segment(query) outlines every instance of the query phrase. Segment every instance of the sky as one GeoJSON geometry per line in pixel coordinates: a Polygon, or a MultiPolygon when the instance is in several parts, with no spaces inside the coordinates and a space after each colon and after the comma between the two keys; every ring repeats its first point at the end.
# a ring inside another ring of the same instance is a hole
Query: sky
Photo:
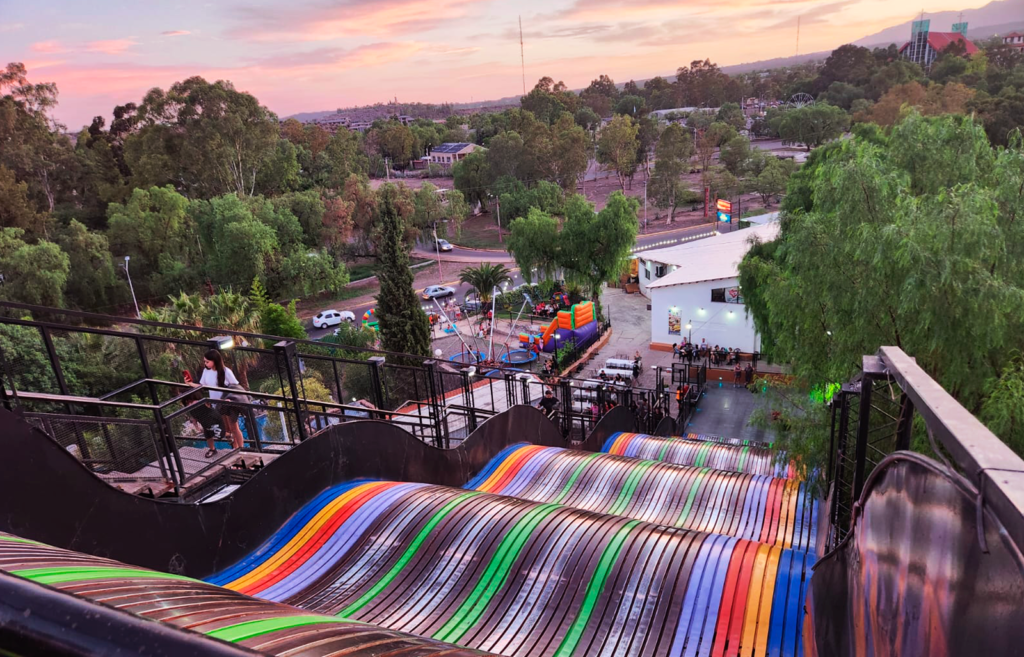
{"type": "MultiPolygon", "coordinates": [[[[799,52],[825,51],[917,16],[922,5],[904,0],[463,0],[32,0],[0,0],[0,63],[23,61],[34,82],[56,82],[60,93],[56,117],[74,131],[97,115],[109,116],[115,105],[139,101],[151,87],[165,88],[192,75],[232,81],[237,89],[250,92],[279,116],[383,102],[472,102],[513,96],[523,91],[518,20],[522,19],[527,90],[545,75],[579,89],[603,73],[620,82],[670,74],[694,60],[708,58],[722,66],[796,54],[798,16],[801,20],[799,52]]],[[[930,12],[981,7],[987,0],[933,0],[926,8],[930,12]]]]}

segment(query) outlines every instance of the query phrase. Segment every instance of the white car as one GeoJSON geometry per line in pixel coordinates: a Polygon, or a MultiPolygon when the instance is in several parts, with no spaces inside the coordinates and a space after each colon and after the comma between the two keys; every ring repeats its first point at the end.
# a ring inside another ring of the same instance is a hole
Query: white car
{"type": "Polygon", "coordinates": [[[422,298],[425,300],[455,295],[456,293],[454,288],[447,286],[438,286],[428,286],[422,293],[422,298]]]}
{"type": "Polygon", "coordinates": [[[323,328],[338,325],[343,321],[354,322],[355,318],[354,314],[350,311],[324,310],[319,313],[313,318],[312,323],[315,328],[323,328]]]}

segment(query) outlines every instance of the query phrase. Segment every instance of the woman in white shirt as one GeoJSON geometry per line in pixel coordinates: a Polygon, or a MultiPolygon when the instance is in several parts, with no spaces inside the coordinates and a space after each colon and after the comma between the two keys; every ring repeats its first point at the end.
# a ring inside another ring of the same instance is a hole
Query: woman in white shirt
{"type": "MultiPolygon", "coordinates": [[[[204,370],[198,385],[225,388],[239,386],[239,382],[233,372],[224,365],[221,353],[215,349],[209,349],[204,356],[204,370]]],[[[238,420],[240,408],[233,404],[224,402],[214,405],[221,417],[225,436],[231,441],[233,448],[242,449],[244,444],[243,437],[238,425],[238,420]]],[[[210,400],[223,400],[225,393],[218,390],[209,390],[210,400]]],[[[211,437],[207,442],[208,450],[206,454],[207,459],[217,452],[211,437]]]]}

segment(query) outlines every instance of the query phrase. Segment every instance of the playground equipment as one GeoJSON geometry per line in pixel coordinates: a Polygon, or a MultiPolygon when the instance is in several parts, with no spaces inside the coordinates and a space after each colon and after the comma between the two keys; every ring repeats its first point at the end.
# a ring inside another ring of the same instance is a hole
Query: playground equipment
{"type": "Polygon", "coordinates": [[[365,312],[362,317],[362,326],[377,331],[379,330],[379,323],[375,317],[375,308],[371,308],[365,312]]]}
{"type": "Polygon", "coordinates": [[[569,310],[558,311],[555,319],[546,327],[541,336],[543,350],[548,353],[553,353],[560,347],[571,341],[579,343],[593,336],[597,331],[597,324],[592,301],[588,301],[572,305],[569,310]]]}
{"type": "Polygon", "coordinates": [[[480,351],[462,351],[450,357],[448,361],[468,365],[479,363],[485,359],[484,353],[480,351]]]}
{"type": "Polygon", "coordinates": [[[502,363],[518,365],[530,364],[537,360],[538,356],[535,352],[525,349],[514,350],[501,355],[500,359],[502,363]]]}

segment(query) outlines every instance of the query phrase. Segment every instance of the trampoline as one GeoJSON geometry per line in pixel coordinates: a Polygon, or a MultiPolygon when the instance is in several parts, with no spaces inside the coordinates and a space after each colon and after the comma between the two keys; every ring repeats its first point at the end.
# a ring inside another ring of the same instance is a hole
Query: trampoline
{"type": "Polygon", "coordinates": [[[479,351],[468,351],[470,352],[462,351],[450,357],[449,361],[467,365],[479,363],[484,360],[484,354],[479,351]]]}
{"type": "Polygon", "coordinates": [[[538,356],[535,352],[527,350],[513,350],[506,354],[502,354],[500,358],[501,362],[509,364],[520,365],[527,365],[532,363],[537,360],[538,356]]]}

